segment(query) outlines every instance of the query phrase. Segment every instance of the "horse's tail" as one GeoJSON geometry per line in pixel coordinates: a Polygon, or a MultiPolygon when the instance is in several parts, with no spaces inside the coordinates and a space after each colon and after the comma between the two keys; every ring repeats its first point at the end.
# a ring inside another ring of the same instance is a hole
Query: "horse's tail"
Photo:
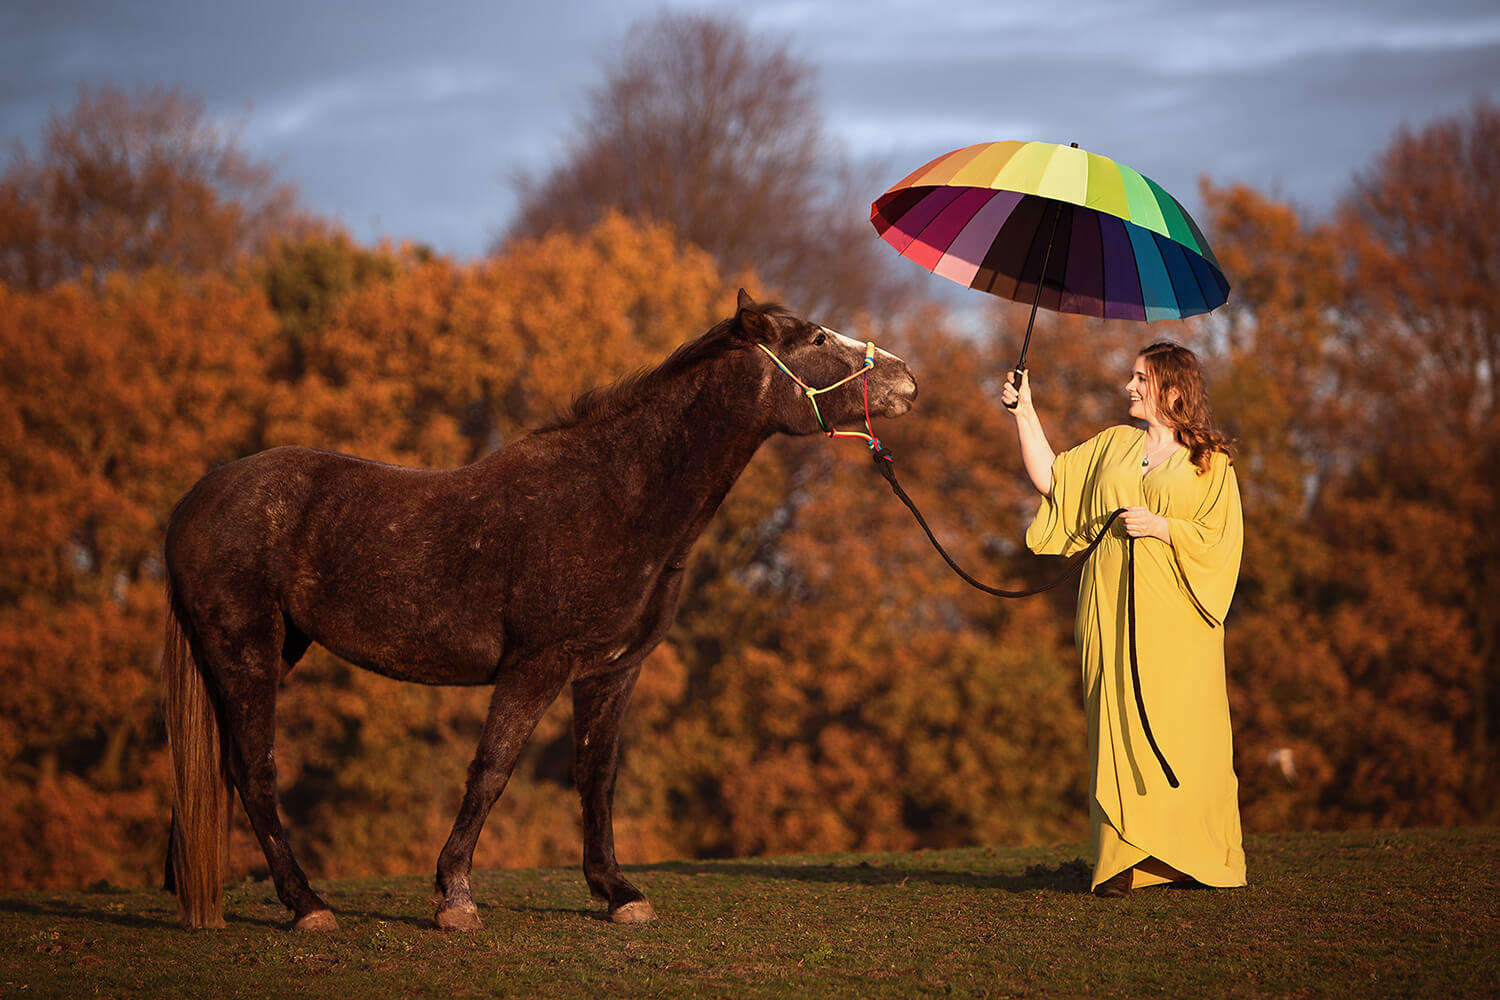
{"type": "Polygon", "coordinates": [[[163,656],[164,715],[173,773],[173,802],[167,864],[167,888],[176,892],[181,920],[187,928],[223,927],[222,891],[227,867],[229,812],[232,805],[231,788],[213,693],[192,653],[170,586],[167,590],[166,632],[163,656]]]}

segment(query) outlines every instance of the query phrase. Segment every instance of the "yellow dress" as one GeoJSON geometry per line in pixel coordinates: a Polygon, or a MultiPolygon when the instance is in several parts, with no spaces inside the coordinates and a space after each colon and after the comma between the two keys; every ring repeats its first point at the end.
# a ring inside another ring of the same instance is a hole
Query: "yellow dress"
{"type": "Polygon", "coordinates": [[[1068,554],[1085,548],[1114,509],[1141,505],[1169,519],[1172,545],[1153,538],[1137,538],[1134,548],[1136,642],[1142,696],[1153,736],[1181,784],[1172,789],[1142,730],[1131,674],[1127,606],[1127,535],[1119,519],[1082,570],[1074,636],[1080,652],[1092,766],[1090,816],[1095,859],[1093,886],[1137,863],[1132,885],[1139,887],[1187,876],[1209,886],[1240,886],[1246,882],[1225,675],[1223,622],[1237,582],[1243,538],[1238,482],[1226,455],[1215,453],[1206,474],[1199,475],[1184,447],[1142,476],[1144,430],[1118,425],[1057,456],[1052,467],[1053,487],[1025,535],[1028,547],[1037,554],[1068,554]]]}

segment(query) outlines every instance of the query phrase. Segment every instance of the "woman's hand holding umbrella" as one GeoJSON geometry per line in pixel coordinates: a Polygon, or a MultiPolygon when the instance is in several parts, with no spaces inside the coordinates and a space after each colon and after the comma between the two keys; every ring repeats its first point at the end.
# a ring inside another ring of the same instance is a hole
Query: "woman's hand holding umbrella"
{"type": "Polygon", "coordinates": [[[1023,369],[1018,387],[1012,383],[1011,379],[1007,378],[1003,384],[1001,392],[1001,402],[1018,420],[1024,415],[1034,417],[1035,415],[1029,383],[1029,372],[1023,369]]]}
{"type": "Polygon", "coordinates": [[[1028,475],[1038,492],[1044,495],[1050,494],[1053,482],[1051,469],[1055,456],[1033,405],[1028,371],[1022,368],[1019,388],[1007,379],[1001,388],[1001,401],[1016,418],[1023,461],[1028,475]]]}

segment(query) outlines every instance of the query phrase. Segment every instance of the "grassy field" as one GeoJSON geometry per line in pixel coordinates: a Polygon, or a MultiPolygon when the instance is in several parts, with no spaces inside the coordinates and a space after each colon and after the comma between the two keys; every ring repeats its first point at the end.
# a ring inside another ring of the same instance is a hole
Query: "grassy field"
{"type": "Polygon", "coordinates": [[[294,934],[268,883],[246,882],[229,891],[224,931],[189,933],[178,928],[171,898],[146,889],[0,893],[0,997],[298,997],[381,998],[527,996],[552,997],[1359,997],[1492,998],[1500,992],[1500,828],[1295,834],[1248,838],[1252,885],[1235,891],[1157,887],[1117,901],[1089,896],[1083,845],[667,863],[627,868],[662,917],[652,925],[625,927],[608,924],[573,868],[479,872],[474,880],[486,927],[474,935],[446,935],[433,928],[430,875],[325,882],[317,886],[339,915],[341,930],[325,935],[294,934]]]}

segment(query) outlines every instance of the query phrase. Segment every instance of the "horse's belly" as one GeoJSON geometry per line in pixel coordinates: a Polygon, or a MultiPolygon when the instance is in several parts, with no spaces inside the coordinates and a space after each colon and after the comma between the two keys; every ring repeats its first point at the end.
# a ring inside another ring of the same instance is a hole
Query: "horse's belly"
{"type": "Polygon", "coordinates": [[[491,683],[505,649],[499,625],[456,613],[456,609],[417,609],[344,604],[291,615],[295,623],[313,640],[338,656],[358,666],[398,680],[430,684],[472,685],[491,683]]]}
{"type": "Polygon", "coordinates": [[[444,645],[435,643],[414,643],[409,636],[391,643],[357,642],[353,643],[319,642],[332,652],[358,666],[397,680],[436,685],[479,685],[493,682],[500,655],[498,647],[444,645]]]}

